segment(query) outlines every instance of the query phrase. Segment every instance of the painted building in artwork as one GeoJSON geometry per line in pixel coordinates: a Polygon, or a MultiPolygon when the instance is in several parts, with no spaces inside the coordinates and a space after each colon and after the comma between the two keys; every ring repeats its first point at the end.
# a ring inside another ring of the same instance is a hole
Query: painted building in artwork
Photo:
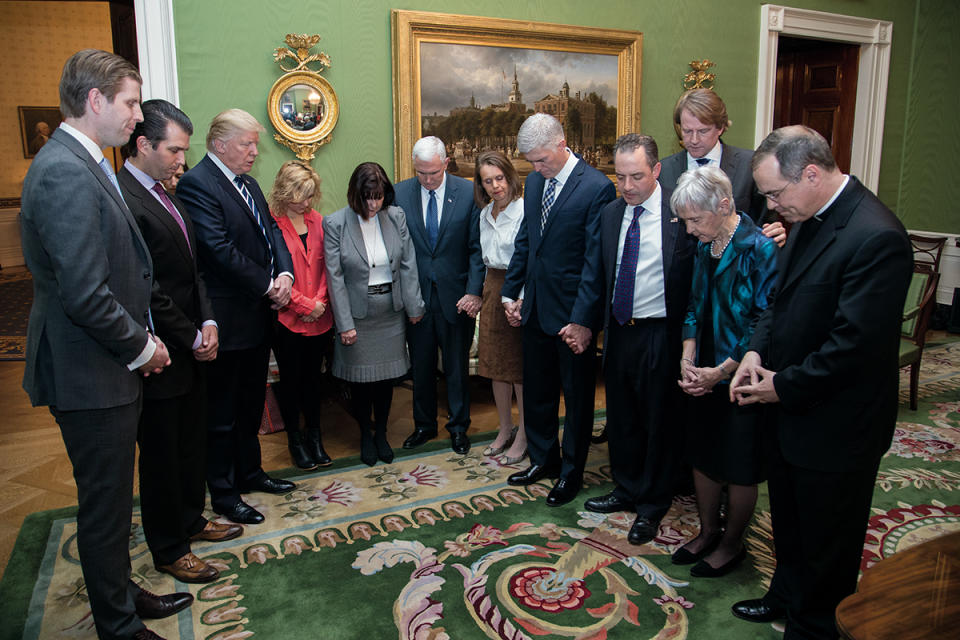
{"type": "Polygon", "coordinates": [[[596,139],[596,109],[594,104],[582,99],[579,91],[571,98],[569,83],[564,82],[558,94],[549,94],[534,103],[534,111],[540,113],[547,113],[558,119],[562,124],[567,137],[568,144],[584,147],[591,147],[595,145],[596,139]]]}

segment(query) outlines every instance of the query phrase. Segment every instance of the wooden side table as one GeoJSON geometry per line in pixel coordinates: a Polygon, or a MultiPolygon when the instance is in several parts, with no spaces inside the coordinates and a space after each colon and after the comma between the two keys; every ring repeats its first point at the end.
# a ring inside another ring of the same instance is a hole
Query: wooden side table
{"type": "Polygon", "coordinates": [[[939,537],[884,559],[865,572],[860,581],[857,593],[846,597],[838,606],[836,612],[837,624],[843,638],[851,640],[933,640],[939,638],[960,638],[960,532],[939,537]]]}

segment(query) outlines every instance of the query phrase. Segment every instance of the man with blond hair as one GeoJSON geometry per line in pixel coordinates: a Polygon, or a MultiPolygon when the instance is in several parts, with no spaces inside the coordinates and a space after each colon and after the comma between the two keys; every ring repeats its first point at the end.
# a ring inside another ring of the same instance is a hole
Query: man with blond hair
{"type": "Polygon", "coordinates": [[[264,404],[271,330],[278,309],[289,303],[293,278],[292,259],[257,181],[248,175],[258,155],[259,133],[265,129],[251,114],[239,109],[225,110],[213,118],[206,140],[208,154],[180,179],[176,192],[187,208],[195,228],[200,269],[219,325],[219,351],[217,359],[208,363],[207,426],[207,482],[214,511],[239,524],[259,524],[265,517],[241,499],[241,494],[256,491],[278,494],[290,492],[295,485],[288,481],[269,477],[262,469],[258,432],[264,404]]]}

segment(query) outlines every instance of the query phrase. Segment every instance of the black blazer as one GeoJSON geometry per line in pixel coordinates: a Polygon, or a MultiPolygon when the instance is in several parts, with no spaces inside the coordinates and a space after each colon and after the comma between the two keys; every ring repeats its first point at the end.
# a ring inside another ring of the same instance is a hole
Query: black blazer
{"type": "MultiPolygon", "coordinates": [[[[671,329],[678,334],[686,313],[692,280],[693,260],[697,243],[693,237],[686,232],[684,225],[671,211],[669,205],[671,191],[661,186],[661,236],[664,274],[665,302],[668,323],[671,329]]],[[[621,197],[605,206],[601,212],[602,226],[602,255],[605,286],[604,311],[604,327],[609,325],[611,314],[611,306],[616,277],[617,253],[621,226],[626,205],[625,200],[621,197]]],[[[680,348],[680,341],[678,337],[675,346],[680,348]]]]}
{"type": "Polygon", "coordinates": [[[774,301],[760,317],[750,347],[761,355],[765,367],[775,371],[774,385],[781,402],[771,407],[776,413],[778,435],[783,457],[793,465],[820,471],[873,470],[891,441],[897,415],[899,334],[904,301],[912,273],[913,253],[903,226],[893,213],[852,176],[844,191],[825,213],[821,224],[812,219],[797,225],[779,256],[779,273],[774,301]],[[794,262],[793,249],[804,225],[822,224],[807,249],[794,262]]]}
{"type": "Polygon", "coordinates": [[[241,176],[254,200],[262,221],[268,230],[274,258],[274,270],[270,270],[270,251],[254,216],[236,188],[208,155],[183,175],[178,183],[177,194],[185,205],[195,228],[200,271],[219,324],[220,350],[249,349],[266,341],[275,313],[266,294],[271,278],[282,272],[293,274],[292,260],[280,230],[270,213],[268,205],[256,181],[248,175],[241,176]]]}
{"type": "Polygon", "coordinates": [[[168,195],[183,219],[189,238],[189,245],[177,222],[156,198],[124,167],[117,175],[126,202],[138,224],[152,256],[157,284],[151,300],[151,311],[157,335],[163,340],[170,353],[171,365],[164,369],[163,375],[151,376],[144,379],[144,396],[148,398],[167,398],[181,395],[190,390],[198,373],[199,364],[193,356],[192,349],[197,333],[204,321],[214,319],[212,306],[206,294],[205,286],[199,275],[194,251],[197,244],[192,222],[183,204],[172,193],[168,195]]]}
{"type": "MultiPolygon", "coordinates": [[[[776,220],[776,213],[768,210],[766,206],[766,200],[761,196],[754,183],[751,166],[752,151],[731,146],[721,143],[722,147],[721,154],[720,169],[724,171],[731,181],[736,210],[747,212],[751,219],[759,226],[776,220]]],[[[662,159],[659,181],[663,188],[671,191],[675,189],[680,175],[687,171],[687,151],[682,151],[662,159]]]]}
{"type": "Polygon", "coordinates": [[[538,171],[527,175],[524,191],[524,218],[516,237],[514,254],[508,267],[501,295],[514,299],[519,298],[521,290],[525,287],[521,310],[523,323],[527,322],[535,307],[541,330],[554,336],[569,322],[595,329],[599,328],[601,315],[599,305],[603,290],[600,248],[600,209],[617,196],[614,185],[605,175],[579,159],[553,206],[542,233],[540,228],[541,202],[545,179],[538,171]]]}

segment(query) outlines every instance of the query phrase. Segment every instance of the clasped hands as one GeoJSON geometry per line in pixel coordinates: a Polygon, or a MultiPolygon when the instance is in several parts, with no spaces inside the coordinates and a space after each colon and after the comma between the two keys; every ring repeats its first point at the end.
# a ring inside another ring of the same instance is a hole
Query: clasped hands
{"type": "Polygon", "coordinates": [[[725,379],[727,375],[722,367],[696,367],[690,359],[684,358],[681,362],[681,377],[678,384],[685,393],[698,397],[710,393],[715,385],[725,379]]]}
{"type": "Polygon", "coordinates": [[[152,334],[148,334],[150,339],[152,339],[156,346],[155,350],[151,358],[145,363],[138,368],[143,377],[148,377],[152,374],[158,374],[162,372],[163,368],[171,364],[171,360],[167,348],[160,338],[152,334]]]}
{"type": "Polygon", "coordinates": [[[291,296],[293,279],[288,275],[282,274],[274,279],[272,288],[269,290],[268,295],[273,304],[271,305],[271,309],[278,310],[286,306],[290,302],[291,296]]]}
{"type": "Polygon", "coordinates": [[[750,351],[745,355],[731,381],[730,388],[730,400],[742,406],[758,403],[775,403],[780,401],[773,382],[776,372],[763,368],[761,356],[756,351],[750,351]]]}
{"type": "Polygon", "coordinates": [[[479,296],[471,294],[465,294],[457,303],[456,308],[458,313],[464,313],[472,318],[476,318],[482,306],[482,300],[479,296]]]}

